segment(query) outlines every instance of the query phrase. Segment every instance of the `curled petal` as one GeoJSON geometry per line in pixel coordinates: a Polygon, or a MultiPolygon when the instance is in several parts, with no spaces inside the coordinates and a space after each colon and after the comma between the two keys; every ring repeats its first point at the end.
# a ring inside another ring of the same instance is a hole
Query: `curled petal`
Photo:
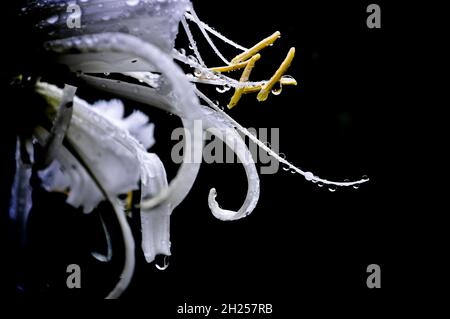
{"type": "Polygon", "coordinates": [[[237,155],[245,170],[248,186],[246,198],[240,209],[237,211],[226,210],[221,208],[220,207],[215,199],[217,194],[216,189],[212,188],[209,193],[208,200],[209,207],[213,215],[220,220],[236,220],[244,217],[250,214],[256,206],[259,198],[259,179],[252,156],[240,135],[233,128],[226,127],[222,124],[223,128],[219,130],[220,134],[216,133],[218,127],[222,127],[216,122],[214,127],[213,134],[222,139],[228,147],[230,147],[237,155]]]}

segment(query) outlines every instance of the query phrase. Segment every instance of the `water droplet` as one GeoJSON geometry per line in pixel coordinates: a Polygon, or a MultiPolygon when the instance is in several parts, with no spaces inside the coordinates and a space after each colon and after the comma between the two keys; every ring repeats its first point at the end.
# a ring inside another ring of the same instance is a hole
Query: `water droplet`
{"type": "Polygon", "coordinates": [[[322,182],[318,182],[317,186],[318,184],[318,187],[323,187],[323,183],[322,182]]]}
{"type": "Polygon", "coordinates": [[[219,101],[217,100],[213,100],[213,104],[217,106],[219,106],[219,101]]]}
{"type": "Polygon", "coordinates": [[[110,74],[110,72],[104,72],[105,77],[106,76],[109,76],[110,74]]]}
{"type": "Polygon", "coordinates": [[[54,15],[50,17],[46,20],[49,24],[53,24],[57,22],[59,18],[58,15],[54,15]]]}
{"type": "Polygon", "coordinates": [[[294,80],[294,78],[292,76],[288,75],[284,75],[283,77],[282,75],[282,79],[289,80],[294,80]]]}
{"type": "Polygon", "coordinates": [[[272,92],[272,94],[277,96],[281,94],[282,92],[283,87],[282,86],[280,82],[278,82],[273,88],[271,92],[272,92]]]}
{"type": "Polygon", "coordinates": [[[169,266],[169,256],[164,256],[163,266],[161,266],[155,263],[155,267],[159,270],[162,271],[166,270],[169,266]]]}
{"type": "Polygon", "coordinates": [[[311,181],[314,177],[314,176],[312,172],[306,172],[304,176],[307,181],[311,181]]]}
{"type": "Polygon", "coordinates": [[[285,171],[289,171],[290,170],[289,166],[284,166],[281,168],[285,171]]]}
{"type": "Polygon", "coordinates": [[[179,51],[180,54],[184,56],[186,55],[186,50],[183,48],[182,47],[179,51]]]}
{"type": "Polygon", "coordinates": [[[295,169],[292,169],[291,168],[290,173],[294,174],[298,172],[295,170],[295,169]]]}
{"type": "Polygon", "coordinates": [[[197,69],[195,69],[194,74],[196,77],[202,77],[203,74],[201,70],[197,69]]]}
{"type": "Polygon", "coordinates": [[[367,180],[368,178],[368,176],[367,175],[363,175],[362,178],[363,180],[367,180]]]}
{"type": "Polygon", "coordinates": [[[353,186],[354,189],[359,189],[360,185],[361,184],[356,184],[354,185],[353,186]]]}
{"type": "Polygon", "coordinates": [[[195,64],[198,64],[198,62],[197,58],[191,55],[189,55],[188,58],[189,61],[195,64]]]}
{"type": "Polygon", "coordinates": [[[328,190],[331,192],[335,192],[336,190],[336,186],[332,185],[330,186],[329,186],[328,190]]]}
{"type": "Polygon", "coordinates": [[[224,93],[230,90],[231,87],[228,85],[224,85],[224,86],[220,88],[221,87],[216,87],[216,91],[220,93],[224,93]]]}
{"type": "Polygon", "coordinates": [[[126,4],[129,6],[135,6],[139,4],[140,0],[126,0],[126,4]]]}

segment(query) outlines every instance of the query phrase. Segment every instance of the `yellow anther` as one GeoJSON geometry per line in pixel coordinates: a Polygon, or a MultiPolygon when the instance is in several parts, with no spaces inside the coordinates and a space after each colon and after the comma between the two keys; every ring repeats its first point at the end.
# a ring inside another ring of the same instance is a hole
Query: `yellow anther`
{"type": "Polygon", "coordinates": [[[130,211],[132,208],[132,203],[133,195],[133,191],[132,193],[131,191],[127,193],[126,203],[126,207],[125,209],[126,211],[130,211]]]}
{"type": "MultiPolygon", "coordinates": [[[[260,54],[255,54],[257,55],[252,56],[245,68],[242,75],[240,79],[240,82],[246,82],[248,81],[253,68],[255,64],[260,58],[260,54]]],[[[228,106],[229,109],[233,108],[239,101],[241,97],[244,92],[244,88],[243,87],[241,88],[236,88],[233,96],[232,97],[228,106]]]]}
{"type": "MultiPolygon", "coordinates": [[[[288,86],[290,85],[295,86],[297,85],[297,81],[294,78],[290,77],[282,77],[279,82],[281,86],[288,86]]],[[[264,87],[261,85],[257,85],[259,86],[255,86],[247,87],[245,88],[243,93],[246,94],[259,92],[264,87]]]]}
{"type": "Polygon", "coordinates": [[[210,68],[210,71],[215,72],[224,73],[242,69],[246,67],[249,61],[245,61],[236,64],[232,64],[228,66],[226,66],[210,68]]]}
{"type": "Polygon", "coordinates": [[[282,34],[278,31],[261,41],[257,44],[251,48],[232,59],[231,64],[236,64],[238,63],[246,60],[253,56],[260,51],[270,45],[274,43],[281,35],[282,34]]]}
{"type": "Polygon", "coordinates": [[[272,77],[262,88],[257,97],[258,101],[265,101],[268,97],[268,96],[272,89],[275,84],[280,81],[280,80],[289,67],[295,55],[295,48],[291,48],[288,53],[285,59],[278,69],[272,77]]]}

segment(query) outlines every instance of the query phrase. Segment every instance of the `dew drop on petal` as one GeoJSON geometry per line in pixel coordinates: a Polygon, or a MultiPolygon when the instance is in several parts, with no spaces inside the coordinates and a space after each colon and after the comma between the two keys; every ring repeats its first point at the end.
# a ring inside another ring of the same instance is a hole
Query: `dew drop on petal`
{"type": "Polygon", "coordinates": [[[197,58],[191,55],[189,55],[188,58],[189,61],[193,63],[198,64],[198,62],[197,58]]]}
{"type": "Polygon", "coordinates": [[[201,77],[202,75],[202,71],[198,69],[197,68],[194,72],[194,75],[197,77],[201,77]]]}
{"type": "Polygon", "coordinates": [[[139,4],[140,0],[126,0],[126,4],[129,6],[135,6],[139,4]]]}
{"type": "Polygon", "coordinates": [[[59,18],[58,15],[54,15],[50,17],[46,20],[49,24],[53,24],[57,22],[59,18]]]}

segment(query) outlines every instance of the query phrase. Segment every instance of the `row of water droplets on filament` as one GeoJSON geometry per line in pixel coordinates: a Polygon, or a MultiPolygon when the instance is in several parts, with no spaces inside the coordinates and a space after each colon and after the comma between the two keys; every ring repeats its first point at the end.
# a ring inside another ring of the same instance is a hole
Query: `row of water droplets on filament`
{"type": "Polygon", "coordinates": [[[347,187],[351,186],[355,188],[360,187],[358,186],[370,180],[367,176],[363,176],[360,180],[354,181],[348,181],[338,182],[326,180],[319,177],[308,171],[304,171],[287,161],[284,154],[281,155],[272,150],[269,143],[265,143],[261,141],[246,129],[229,116],[223,109],[212,101],[200,91],[196,88],[196,92],[201,99],[205,101],[208,105],[224,117],[229,123],[229,124],[249,138],[253,142],[282,164],[284,165],[283,169],[292,173],[297,173],[303,176],[306,180],[316,184],[320,187],[324,185],[328,186],[330,191],[332,192],[336,191],[336,187],[347,187]]]}
{"type": "Polygon", "coordinates": [[[195,57],[191,55],[187,56],[185,54],[185,50],[179,50],[181,51],[173,50],[173,57],[177,60],[191,67],[195,70],[194,75],[190,74],[187,74],[188,79],[193,82],[222,86],[226,85],[235,88],[245,88],[257,86],[261,86],[267,83],[267,80],[263,81],[251,82],[252,81],[244,82],[240,82],[236,80],[226,76],[222,74],[213,72],[207,68],[202,66],[195,57]]]}

